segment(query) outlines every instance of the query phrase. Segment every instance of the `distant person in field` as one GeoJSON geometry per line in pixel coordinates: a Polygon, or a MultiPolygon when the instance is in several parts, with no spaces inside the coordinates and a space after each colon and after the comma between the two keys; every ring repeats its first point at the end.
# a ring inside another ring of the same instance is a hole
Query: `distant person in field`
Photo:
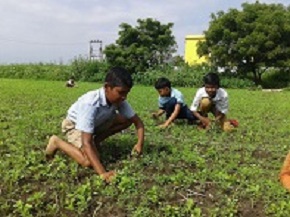
{"type": "Polygon", "coordinates": [[[211,112],[214,116],[214,122],[220,126],[223,131],[230,131],[234,129],[234,128],[238,126],[238,122],[235,120],[226,120],[226,114],[228,111],[229,106],[228,99],[228,94],[226,90],[220,87],[220,80],[218,74],[214,73],[209,73],[204,76],[203,83],[203,87],[199,88],[196,93],[191,106],[190,109],[196,118],[200,121],[199,128],[202,129],[209,129],[211,125],[211,121],[208,116],[211,112]]]}
{"type": "Polygon", "coordinates": [[[71,77],[70,78],[66,83],[66,87],[70,87],[71,88],[76,86],[75,80],[73,76],[71,77]]]}
{"type": "Polygon", "coordinates": [[[110,136],[123,130],[134,124],[138,140],[133,148],[132,152],[138,155],[142,153],[144,138],[144,126],[142,121],[139,117],[133,110],[130,105],[126,100],[127,96],[133,85],[132,77],[124,68],[118,67],[114,67],[109,70],[105,78],[104,85],[99,89],[90,91],[79,98],[69,109],[66,117],[62,123],[62,131],[66,134],[68,142],[62,140],[58,137],[54,135],[49,139],[49,142],[45,151],[47,159],[52,159],[57,151],[60,150],[68,155],[81,165],[85,167],[92,167],[96,173],[100,175],[108,183],[115,175],[114,171],[107,172],[101,162],[98,146],[101,142],[110,136]]]}
{"type": "Polygon", "coordinates": [[[282,166],[282,167],[280,171],[279,177],[281,184],[282,182],[283,187],[289,191],[290,191],[290,152],[289,152],[286,157],[282,166]]]}
{"type": "Polygon", "coordinates": [[[187,119],[188,123],[190,124],[194,124],[196,120],[195,116],[194,116],[185,103],[183,94],[178,90],[174,88],[171,87],[171,82],[166,78],[162,77],[157,80],[155,84],[155,89],[159,92],[159,96],[158,100],[159,110],[155,112],[152,114],[153,118],[157,118],[165,113],[166,117],[166,121],[162,124],[158,126],[161,128],[165,128],[169,126],[177,119],[187,119]]]}

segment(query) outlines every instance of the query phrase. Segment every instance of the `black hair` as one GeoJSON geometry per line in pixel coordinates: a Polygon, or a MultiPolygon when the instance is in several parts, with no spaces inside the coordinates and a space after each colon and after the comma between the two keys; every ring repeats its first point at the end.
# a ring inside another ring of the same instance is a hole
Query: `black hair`
{"type": "Polygon", "coordinates": [[[108,72],[105,78],[105,82],[106,82],[112,87],[125,87],[132,88],[133,86],[133,80],[131,75],[125,68],[121,67],[112,67],[108,72]]]}
{"type": "Polygon", "coordinates": [[[171,82],[169,81],[170,80],[164,77],[162,77],[158,79],[155,83],[155,89],[159,90],[157,89],[167,88],[165,87],[171,88],[171,82]]]}
{"type": "Polygon", "coordinates": [[[216,86],[220,87],[220,81],[219,77],[217,73],[209,72],[211,73],[206,74],[203,79],[204,85],[208,84],[209,85],[218,85],[216,86]]]}

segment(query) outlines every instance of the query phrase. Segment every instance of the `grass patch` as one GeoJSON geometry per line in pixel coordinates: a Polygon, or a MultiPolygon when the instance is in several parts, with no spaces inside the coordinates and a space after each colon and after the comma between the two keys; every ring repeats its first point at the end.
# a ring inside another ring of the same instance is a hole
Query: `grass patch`
{"type": "MultiPolygon", "coordinates": [[[[0,97],[0,157],[0,216],[191,216],[288,216],[290,209],[290,196],[281,186],[277,179],[280,167],[289,148],[289,129],[288,116],[290,105],[285,99],[290,98],[290,92],[269,92],[229,89],[230,101],[229,117],[238,118],[240,125],[236,133],[221,133],[217,131],[202,132],[181,122],[169,129],[161,131],[156,128],[156,124],[150,117],[150,111],[157,109],[157,93],[153,87],[135,86],[127,99],[144,122],[146,127],[146,138],[144,156],[138,160],[129,158],[130,151],[136,141],[133,128],[106,140],[102,150],[102,159],[107,169],[117,169],[119,175],[111,185],[105,185],[92,170],[82,168],[60,152],[52,163],[46,163],[43,152],[50,134],[60,135],[60,124],[70,106],[80,95],[102,85],[93,83],[78,83],[78,88],[65,88],[63,82],[0,79],[1,92],[0,97]]],[[[196,88],[178,88],[184,93],[187,104],[190,104],[196,88]]]]}

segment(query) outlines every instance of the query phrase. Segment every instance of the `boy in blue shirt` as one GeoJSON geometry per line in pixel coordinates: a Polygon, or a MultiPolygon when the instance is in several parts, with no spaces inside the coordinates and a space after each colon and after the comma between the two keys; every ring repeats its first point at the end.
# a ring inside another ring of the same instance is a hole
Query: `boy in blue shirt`
{"type": "Polygon", "coordinates": [[[155,89],[158,91],[159,95],[158,104],[159,102],[159,110],[156,112],[152,114],[153,118],[157,118],[165,113],[166,115],[166,122],[159,126],[161,128],[165,128],[169,126],[175,119],[187,119],[189,124],[192,124],[197,120],[193,114],[189,109],[186,104],[185,104],[183,95],[180,91],[176,89],[171,87],[171,83],[167,78],[161,77],[156,81],[155,85],[155,89]]]}
{"type": "Polygon", "coordinates": [[[115,176],[115,172],[113,171],[106,172],[106,171],[100,160],[100,155],[97,148],[99,143],[108,137],[129,127],[133,123],[137,131],[138,143],[133,147],[133,151],[141,155],[144,141],[144,126],[142,121],[134,111],[126,100],[127,95],[133,86],[132,76],[123,68],[119,67],[115,67],[110,69],[106,76],[104,86],[101,88],[87,93],[80,97],[69,109],[67,113],[67,117],[62,121],[62,131],[66,134],[68,142],[62,140],[58,137],[54,135],[49,139],[49,142],[45,151],[47,158],[53,158],[57,150],[61,150],[80,164],[85,167],[92,167],[104,180],[108,182],[115,176]]]}

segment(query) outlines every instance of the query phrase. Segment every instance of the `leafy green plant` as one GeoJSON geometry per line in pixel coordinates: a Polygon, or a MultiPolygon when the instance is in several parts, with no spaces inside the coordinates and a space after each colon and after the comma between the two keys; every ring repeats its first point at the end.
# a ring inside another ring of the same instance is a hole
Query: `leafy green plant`
{"type": "MultiPolygon", "coordinates": [[[[1,172],[0,183],[0,216],[111,216],[215,216],[288,216],[290,196],[281,186],[277,179],[278,173],[284,158],[289,148],[289,125],[287,119],[290,106],[286,99],[290,95],[289,91],[275,92],[266,92],[243,89],[228,89],[230,97],[230,110],[228,116],[238,119],[240,125],[235,133],[223,133],[217,130],[199,131],[181,120],[168,130],[158,131],[155,121],[150,118],[150,111],[158,107],[156,90],[151,86],[134,86],[128,96],[128,101],[144,122],[146,127],[146,137],[143,156],[138,158],[129,157],[136,140],[133,127],[120,134],[117,134],[105,140],[100,150],[103,162],[107,169],[117,171],[117,176],[112,183],[107,184],[91,169],[83,168],[59,151],[53,161],[47,162],[43,153],[50,135],[55,134],[62,137],[59,126],[66,113],[66,109],[83,93],[101,86],[102,84],[82,82],[78,88],[72,89],[65,88],[62,81],[41,81],[9,79],[0,79],[1,92],[0,123],[1,132],[0,137],[0,168],[1,172]]],[[[197,88],[180,88],[189,104],[197,88]]]]}
{"type": "Polygon", "coordinates": [[[33,206],[31,204],[23,202],[22,200],[18,200],[13,207],[15,208],[15,209],[14,213],[19,215],[22,216],[32,217],[33,215],[31,214],[31,210],[33,206]]]}
{"type": "Polygon", "coordinates": [[[65,204],[68,209],[71,210],[77,211],[78,213],[82,213],[88,207],[88,203],[90,202],[92,198],[91,193],[91,187],[90,182],[85,183],[87,184],[83,184],[78,187],[71,193],[67,194],[65,204]]]}

